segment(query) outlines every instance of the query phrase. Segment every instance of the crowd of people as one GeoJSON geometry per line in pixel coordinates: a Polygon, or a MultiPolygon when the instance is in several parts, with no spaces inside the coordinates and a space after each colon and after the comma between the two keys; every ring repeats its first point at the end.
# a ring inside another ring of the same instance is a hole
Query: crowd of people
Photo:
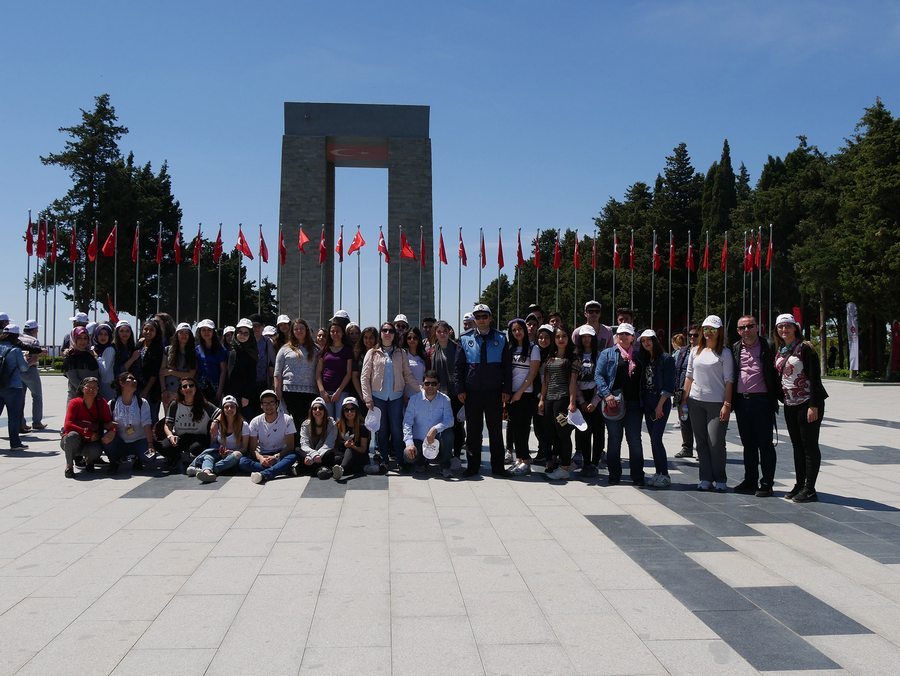
{"type": "MultiPolygon", "coordinates": [[[[426,475],[433,470],[445,479],[480,475],[483,431],[487,427],[490,472],[495,476],[524,477],[539,463],[547,480],[589,479],[598,481],[603,469],[610,486],[623,481],[622,443],[628,444],[628,478],[634,486],[670,488],[669,455],[662,438],[674,408],[683,443],[675,458],[698,458],[700,491],[727,491],[725,432],[734,411],[743,448],[743,478],[732,490],[762,498],[772,496],[777,462],[772,433],[780,402],[793,448],[796,485],[785,496],[797,502],[815,501],[820,455],[818,440],[826,395],[821,379],[818,357],[791,314],[778,315],[772,343],[760,335],[757,318],[747,315],[737,319],[738,340],[728,347],[723,320],[714,314],[672,338],[669,351],[652,328],[637,333],[633,310],[619,308],[615,327],[600,324],[601,303],[593,299],[584,305],[585,323],[569,331],[558,312],[547,315],[535,304],[500,331],[487,304],[478,304],[465,316],[459,336],[446,321],[426,317],[417,328],[402,313],[378,327],[361,328],[341,309],[314,335],[306,320],[282,315],[269,327],[256,315],[219,330],[210,319],[193,327],[162,312],[144,322],[138,337],[127,322],[91,324],[86,313],[76,313],[63,344],[63,370],[68,386],[68,403],[60,434],[67,478],[105,463],[112,474],[129,462],[135,471],[152,462],[165,472],[186,474],[208,484],[223,474],[247,474],[257,484],[288,474],[340,480],[350,475],[395,472],[426,475]],[[642,423],[648,433],[654,474],[645,475],[642,423]]],[[[23,331],[0,312],[0,410],[7,409],[11,452],[25,450],[19,434],[45,429],[38,358],[42,352],[35,320],[24,323],[23,331]],[[32,393],[32,425],[25,423],[25,390],[32,393]]]]}

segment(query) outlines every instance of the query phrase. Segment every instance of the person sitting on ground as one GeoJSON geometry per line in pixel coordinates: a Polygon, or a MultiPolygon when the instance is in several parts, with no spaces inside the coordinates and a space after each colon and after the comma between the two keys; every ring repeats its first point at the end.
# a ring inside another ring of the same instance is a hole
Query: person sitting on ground
{"type": "Polygon", "coordinates": [[[242,471],[250,472],[252,483],[262,484],[282,474],[288,473],[298,458],[295,448],[295,424],[291,416],[279,411],[279,403],[276,393],[268,388],[260,394],[259,400],[263,413],[253,418],[249,425],[249,445],[246,454],[240,458],[239,466],[242,471]]]}
{"type": "Polygon", "coordinates": [[[87,377],[80,384],[68,405],[62,432],[61,445],[66,458],[65,478],[74,478],[74,456],[82,456],[85,460],[84,471],[90,473],[94,471],[94,464],[102,455],[102,444],[110,444],[116,435],[116,428],[107,402],[99,394],[99,380],[95,377],[87,377]]]}
{"type": "Polygon", "coordinates": [[[106,447],[106,452],[109,459],[108,473],[113,474],[117,472],[121,463],[130,456],[134,457],[133,470],[142,469],[144,459],[153,443],[152,423],[149,403],[137,394],[137,378],[131,373],[126,371],[118,375],[116,382],[118,397],[110,403],[112,418],[117,427],[117,434],[106,447]]]}
{"type": "Polygon", "coordinates": [[[327,415],[326,403],[323,398],[317,397],[311,404],[309,416],[302,424],[300,433],[298,474],[315,474],[321,479],[336,478],[334,474],[335,456],[335,445],[337,438],[337,428],[334,421],[327,415]]]}
{"type": "Polygon", "coordinates": [[[86,329],[80,326],[73,329],[71,333],[70,347],[64,351],[64,357],[62,369],[68,380],[68,401],[76,396],[85,378],[91,377],[99,381],[99,365],[96,358],[91,350],[91,339],[86,329]]]}
{"type": "Polygon", "coordinates": [[[341,415],[336,424],[337,434],[337,447],[335,453],[336,459],[332,471],[333,478],[339,479],[346,474],[362,474],[369,458],[368,451],[371,435],[368,429],[364,426],[359,405],[355,397],[349,397],[344,400],[341,411],[341,415]]]}
{"type": "Polygon", "coordinates": [[[405,445],[405,460],[415,462],[415,472],[420,473],[427,471],[428,460],[424,457],[423,442],[431,445],[437,442],[439,446],[438,455],[442,478],[449,479],[452,475],[450,467],[454,436],[453,429],[454,419],[449,397],[438,390],[439,381],[437,372],[433,369],[425,372],[422,391],[410,397],[403,421],[403,433],[405,445]]]}
{"type": "Polygon", "coordinates": [[[187,469],[187,476],[195,476],[203,483],[214,482],[219,475],[237,468],[240,460],[247,451],[249,445],[250,433],[249,424],[244,420],[235,397],[228,395],[223,398],[222,407],[213,418],[210,427],[211,446],[196,457],[187,469]]]}
{"type": "Polygon", "coordinates": [[[217,411],[214,405],[206,401],[199,389],[194,378],[181,378],[176,400],[169,405],[164,423],[165,440],[162,445],[162,454],[166,457],[168,470],[178,469],[183,459],[187,458],[191,459],[210,446],[209,430],[212,419],[217,411]]]}

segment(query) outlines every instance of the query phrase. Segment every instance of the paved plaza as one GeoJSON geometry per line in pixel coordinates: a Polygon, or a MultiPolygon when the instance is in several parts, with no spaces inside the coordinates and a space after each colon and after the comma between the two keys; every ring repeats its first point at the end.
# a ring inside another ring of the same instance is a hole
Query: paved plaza
{"type": "MultiPolygon", "coordinates": [[[[573,481],[551,484],[537,472],[528,478],[450,481],[412,476],[367,476],[340,482],[288,477],[257,486],[241,475],[206,485],[185,476],[99,472],[65,480],[57,433],[64,415],[65,379],[44,377],[48,431],[23,437],[30,449],[13,454],[0,443],[0,674],[295,674],[299,673],[496,674],[736,674],[762,672],[897,674],[900,662],[900,389],[829,382],[818,503],[798,505],[776,498],[695,492],[697,461],[670,461],[673,487],[667,491],[573,481]]],[[[781,421],[776,496],[793,486],[793,461],[781,421]]],[[[735,421],[729,428],[729,484],[743,478],[735,421]]],[[[671,422],[664,438],[671,457],[680,445],[680,435],[671,422]]]]}

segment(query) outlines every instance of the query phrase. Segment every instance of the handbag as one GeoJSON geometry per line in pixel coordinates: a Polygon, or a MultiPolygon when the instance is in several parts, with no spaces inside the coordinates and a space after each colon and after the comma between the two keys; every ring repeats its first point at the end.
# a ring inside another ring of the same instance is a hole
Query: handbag
{"type": "Polygon", "coordinates": [[[605,419],[612,421],[618,421],[625,417],[625,408],[624,395],[621,390],[610,392],[615,398],[615,403],[610,404],[605,397],[602,404],[602,413],[605,419]]]}

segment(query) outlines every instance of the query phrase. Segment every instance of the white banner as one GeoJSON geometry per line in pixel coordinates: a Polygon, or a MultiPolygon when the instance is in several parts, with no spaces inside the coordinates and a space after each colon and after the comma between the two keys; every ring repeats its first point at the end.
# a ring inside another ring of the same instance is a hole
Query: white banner
{"type": "Polygon", "coordinates": [[[846,305],[847,315],[848,345],[849,347],[849,367],[851,371],[859,371],[859,351],[857,305],[851,302],[846,305]]]}

